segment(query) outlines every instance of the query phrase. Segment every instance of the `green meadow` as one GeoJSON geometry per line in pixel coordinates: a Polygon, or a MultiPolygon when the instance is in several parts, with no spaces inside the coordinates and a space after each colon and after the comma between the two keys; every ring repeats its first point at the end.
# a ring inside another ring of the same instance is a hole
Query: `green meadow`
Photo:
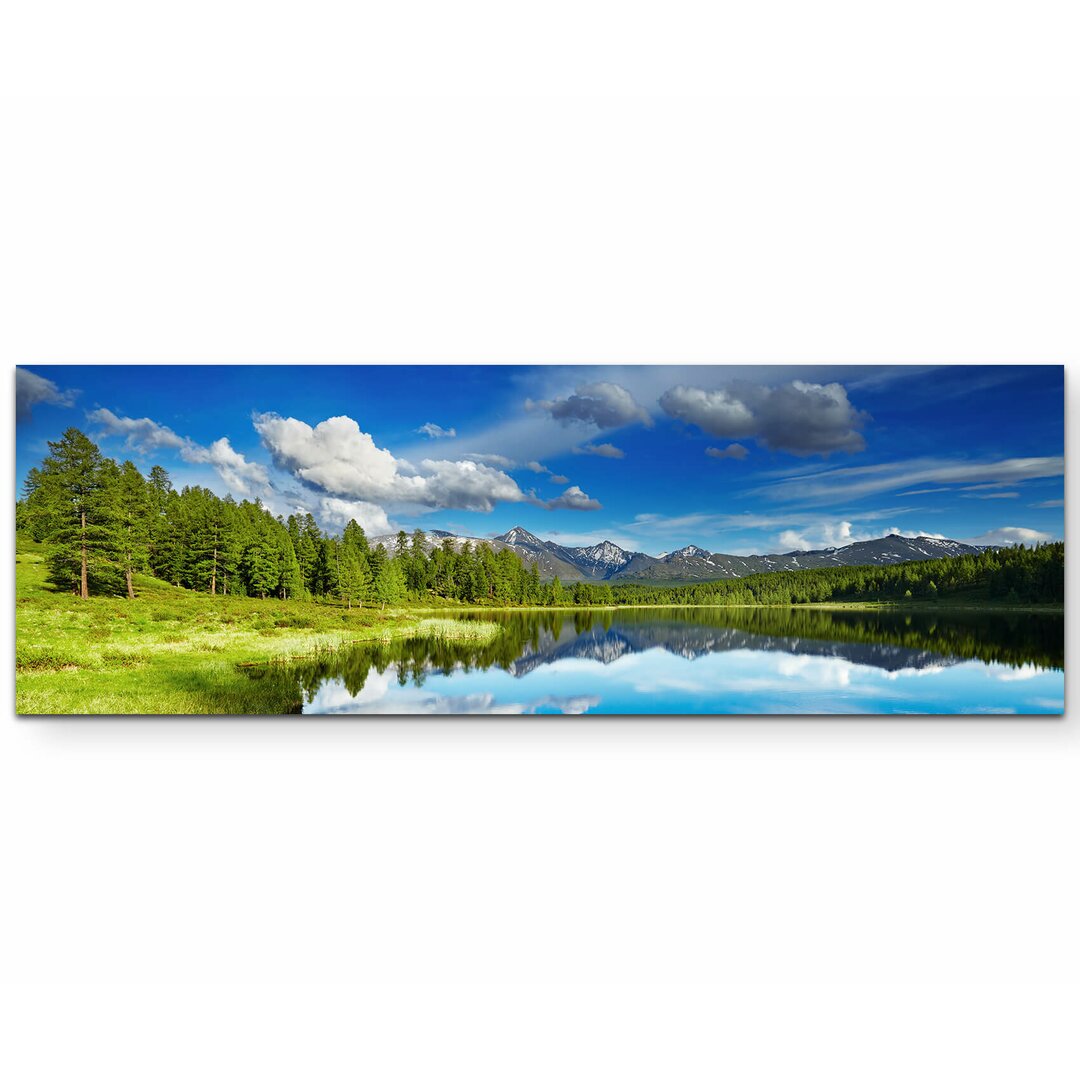
{"type": "Polygon", "coordinates": [[[285,714],[299,709],[301,692],[282,681],[252,678],[251,666],[310,658],[357,642],[384,641],[403,636],[486,637],[500,632],[494,624],[461,622],[420,612],[369,607],[349,609],[324,602],[212,596],[175,587],[147,575],[135,576],[136,599],[95,597],[85,601],[56,589],[47,581],[43,546],[18,534],[16,548],[16,712],[22,714],[285,714]]]}

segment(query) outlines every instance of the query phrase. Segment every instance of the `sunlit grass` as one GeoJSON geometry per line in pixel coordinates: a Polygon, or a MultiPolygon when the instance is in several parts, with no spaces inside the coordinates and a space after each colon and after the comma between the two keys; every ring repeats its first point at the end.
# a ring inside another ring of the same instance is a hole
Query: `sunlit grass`
{"type": "Polygon", "coordinates": [[[16,557],[16,711],[23,714],[240,714],[289,712],[299,706],[299,692],[278,680],[264,683],[251,678],[246,666],[308,657],[354,643],[417,634],[476,640],[499,630],[448,619],[422,619],[403,611],[354,607],[351,611],[332,604],[192,594],[147,576],[135,577],[136,599],[95,597],[87,601],[57,591],[47,582],[43,550],[23,537],[18,537],[16,557]]]}

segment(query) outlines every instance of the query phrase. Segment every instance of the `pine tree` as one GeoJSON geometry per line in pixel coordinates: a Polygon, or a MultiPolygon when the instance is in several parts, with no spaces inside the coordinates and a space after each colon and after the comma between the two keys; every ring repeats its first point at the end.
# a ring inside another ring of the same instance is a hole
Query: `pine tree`
{"type": "Polygon", "coordinates": [[[117,561],[123,572],[128,599],[134,599],[133,574],[149,568],[153,508],[148,484],[132,461],[123,462],[112,489],[114,506],[111,514],[114,533],[114,548],[117,561]]]}
{"type": "Polygon", "coordinates": [[[405,597],[406,590],[405,578],[400,559],[394,558],[385,561],[375,579],[375,595],[383,605],[400,603],[405,597]]]}
{"type": "Polygon", "coordinates": [[[303,576],[289,534],[285,533],[279,537],[278,554],[279,577],[278,582],[279,593],[282,599],[294,599],[303,597],[305,592],[303,576]]]}
{"type": "Polygon", "coordinates": [[[299,543],[295,550],[306,589],[313,595],[323,591],[324,586],[320,582],[320,556],[322,548],[322,539],[320,531],[312,515],[308,512],[301,523],[299,543]]]}
{"type": "Polygon", "coordinates": [[[243,555],[242,568],[250,593],[264,599],[277,588],[280,577],[280,570],[278,552],[267,535],[257,535],[247,547],[243,555]]]}
{"type": "Polygon", "coordinates": [[[52,580],[85,600],[89,597],[91,577],[107,577],[110,540],[110,506],[107,469],[98,447],[80,431],[69,427],[58,442],[49,442],[50,454],[28,479],[28,504],[51,548],[48,561],[52,580]]]}

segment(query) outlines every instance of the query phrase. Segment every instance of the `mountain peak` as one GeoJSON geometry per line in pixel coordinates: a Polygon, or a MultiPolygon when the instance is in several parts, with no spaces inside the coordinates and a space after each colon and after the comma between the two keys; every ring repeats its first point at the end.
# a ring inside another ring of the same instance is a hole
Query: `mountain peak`
{"type": "Polygon", "coordinates": [[[505,533],[495,538],[497,540],[510,545],[514,545],[541,546],[544,542],[524,528],[519,526],[515,526],[505,533]]]}
{"type": "Polygon", "coordinates": [[[696,545],[691,544],[684,547],[661,556],[666,559],[683,558],[710,558],[712,553],[707,550],[696,545]]]}

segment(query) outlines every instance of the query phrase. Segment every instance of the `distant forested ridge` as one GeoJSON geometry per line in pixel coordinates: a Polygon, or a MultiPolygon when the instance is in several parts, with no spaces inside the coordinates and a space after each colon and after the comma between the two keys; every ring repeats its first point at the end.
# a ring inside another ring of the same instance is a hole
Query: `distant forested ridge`
{"type": "Polygon", "coordinates": [[[443,601],[494,606],[706,605],[791,604],[831,601],[973,598],[1018,603],[1059,603],[1064,601],[1064,544],[1010,548],[924,562],[775,572],[675,587],[645,585],[541,582],[536,562],[526,562],[508,548],[495,552],[485,543],[456,545],[451,537],[427,554],[424,531],[399,532],[390,547],[370,544],[361,526],[350,520],[339,537],[323,532],[310,514],[276,517],[257,500],[238,502],[198,486],[175,490],[165,469],[155,465],[145,477],[132,461],[112,461],[80,430],[70,427],[38,468],[31,469],[16,511],[16,527],[46,546],[50,581],[82,599],[94,595],[136,597],[136,575],[148,573],[175,586],[217,595],[330,600],[347,605],[443,601]]]}

